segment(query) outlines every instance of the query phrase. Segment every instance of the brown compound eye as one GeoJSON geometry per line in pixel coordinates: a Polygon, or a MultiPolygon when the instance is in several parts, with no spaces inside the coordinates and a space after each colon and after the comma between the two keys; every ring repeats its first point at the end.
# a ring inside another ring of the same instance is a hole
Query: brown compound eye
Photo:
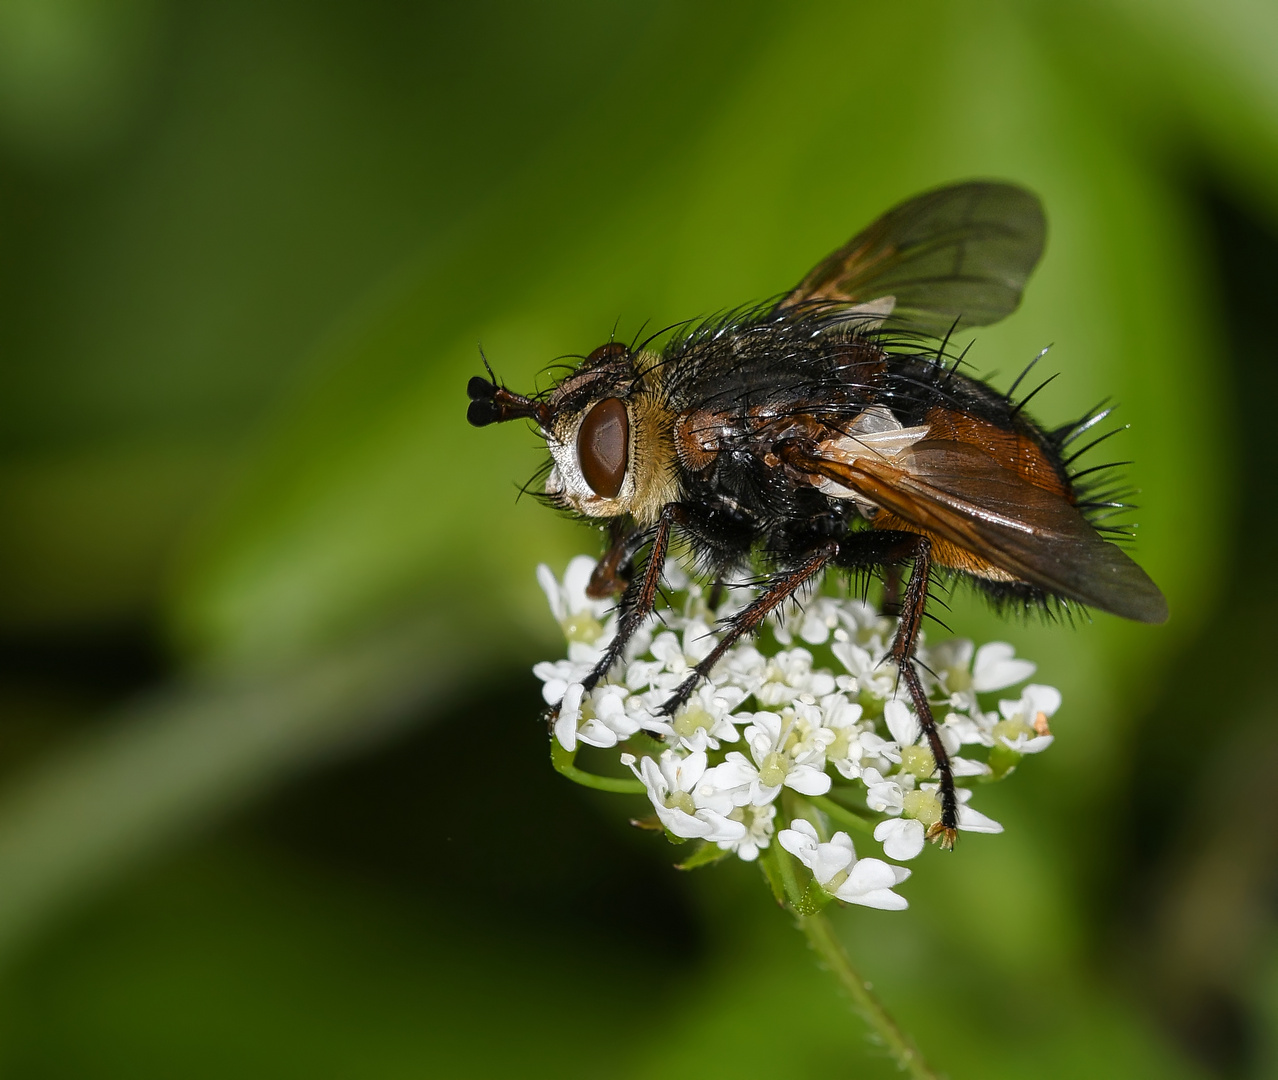
{"type": "Polygon", "coordinates": [[[625,477],[628,461],[629,421],[624,403],[616,398],[607,398],[593,406],[582,421],[577,438],[577,453],[582,475],[592,490],[601,497],[611,499],[619,494],[625,477]]]}

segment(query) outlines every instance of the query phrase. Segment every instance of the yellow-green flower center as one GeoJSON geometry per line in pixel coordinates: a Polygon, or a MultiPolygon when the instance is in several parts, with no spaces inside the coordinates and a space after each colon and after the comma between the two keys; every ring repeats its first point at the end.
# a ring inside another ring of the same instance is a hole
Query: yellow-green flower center
{"type": "Polygon", "coordinates": [[[700,728],[709,729],[713,723],[713,718],[699,703],[695,701],[673,721],[672,726],[675,732],[681,737],[690,737],[700,728]]]}
{"type": "Polygon", "coordinates": [[[694,815],[696,808],[692,795],[686,791],[677,791],[669,794],[665,799],[665,803],[668,808],[682,811],[690,816],[694,815]]]}
{"type": "Polygon", "coordinates": [[[996,738],[1004,738],[1014,743],[1019,736],[1034,737],[1037,733],[1035,729],[1018,717],[998,722],[993,729],[993,733],[996,738]]]}
{"type": "Polygon", "coordinates": [[[837,729],[836,737],[827,750],[827,755],[831,760],[838,761],[848,757],[851,739],[854,729],[849,728],[837,729]]]}
{"type": "Polygon", "coordinates": [[[603,626],[594,616],[586,611],[571,614],[561,622],[561,626],[568,641],[589,644],[593,643],[602,635],[603,626]]]}
{"type": "Polygon", "coordinates": [[[773,787],[782,784],[789,770],[790,763],[787,756],[779,752],[774,751],[765,756],[759,770],[760,781],[764,786],[773,787]]]}
{"type": "Polygon", "coordinates": [[[931,776],[936,767],[935,759],[930,749],[924,746],[907,746],[902,749],[902,770],[920,778],[931,776]]]}
{"type": "Polygon", "coordinates": [[[926,826],[930,826],[940,821],[942,810],[941,801],[933,791],[916,790],[904,793],[903,808],[904,815],[918,820],[926,826]]]}

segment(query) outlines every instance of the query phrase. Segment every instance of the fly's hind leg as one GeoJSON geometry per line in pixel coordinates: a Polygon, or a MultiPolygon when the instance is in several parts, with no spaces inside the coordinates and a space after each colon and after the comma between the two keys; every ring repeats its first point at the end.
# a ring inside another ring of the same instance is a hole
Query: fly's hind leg
{"type": "Polygon", "coordinates": [[[927,536],[906,532],[882,531],[861,533],[845,542],[840,565],[861,569],[876,565],[894,566],[903,561],[912,561],[911,574],[901,599],[898,626],[889,654],[910,694],[921,729],[934,758],[941,805],[941,818],[928,829],[928,840],[939,841],[943,848],[952,850],[957,834],[958,805],[951,764],[916,668],[915,653],[918,635],[926,609],[930,576],[932,542],[927,536]]]}
{"type": "Polygon", "coordinates": [[[880,608],[884,615],[895,617],[901,615],[901,596],[902,576],[900,568],[897,564],[889,564],[883,568],[883,590],[880,608]]]}

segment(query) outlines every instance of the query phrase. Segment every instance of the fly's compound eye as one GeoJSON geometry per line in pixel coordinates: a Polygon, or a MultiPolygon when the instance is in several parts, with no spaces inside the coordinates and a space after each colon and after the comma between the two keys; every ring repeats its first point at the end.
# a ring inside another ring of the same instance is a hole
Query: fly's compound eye
{"type": "Polygon", "coordinates": [[[628,463],[629,421],[624,403],[616,398],[607,398],[593,406],[582,421],[577,438],[577,454],[582,475],[589,486],[599,496],[609,499],[615,498],[621,491],[628,463]]]}

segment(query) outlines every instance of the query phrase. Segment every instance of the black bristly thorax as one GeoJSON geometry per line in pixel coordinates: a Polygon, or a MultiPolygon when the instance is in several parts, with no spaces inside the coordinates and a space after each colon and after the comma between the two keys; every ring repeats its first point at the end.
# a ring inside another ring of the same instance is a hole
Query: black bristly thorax
{"type": "Polygon", "coordinates": [[[684,527],[705,569],[716,575],[745,568],[756,555],[772,566],[787,567],[826,540],[839,539],[864,522],[852,504],[826,499],[807,479],[780,465],[774,451],[780,441],[811,438],[821,424],[836,429],[884,398],[891,386],[887,377],[891,357],[873,336],[854,323],[839,327],[808,313],[732,316],[701,325],[668,345],[653,373],[671,410],[712,416],[721,438],[715,460],[703,470],[682,472],[684,527]]]}

